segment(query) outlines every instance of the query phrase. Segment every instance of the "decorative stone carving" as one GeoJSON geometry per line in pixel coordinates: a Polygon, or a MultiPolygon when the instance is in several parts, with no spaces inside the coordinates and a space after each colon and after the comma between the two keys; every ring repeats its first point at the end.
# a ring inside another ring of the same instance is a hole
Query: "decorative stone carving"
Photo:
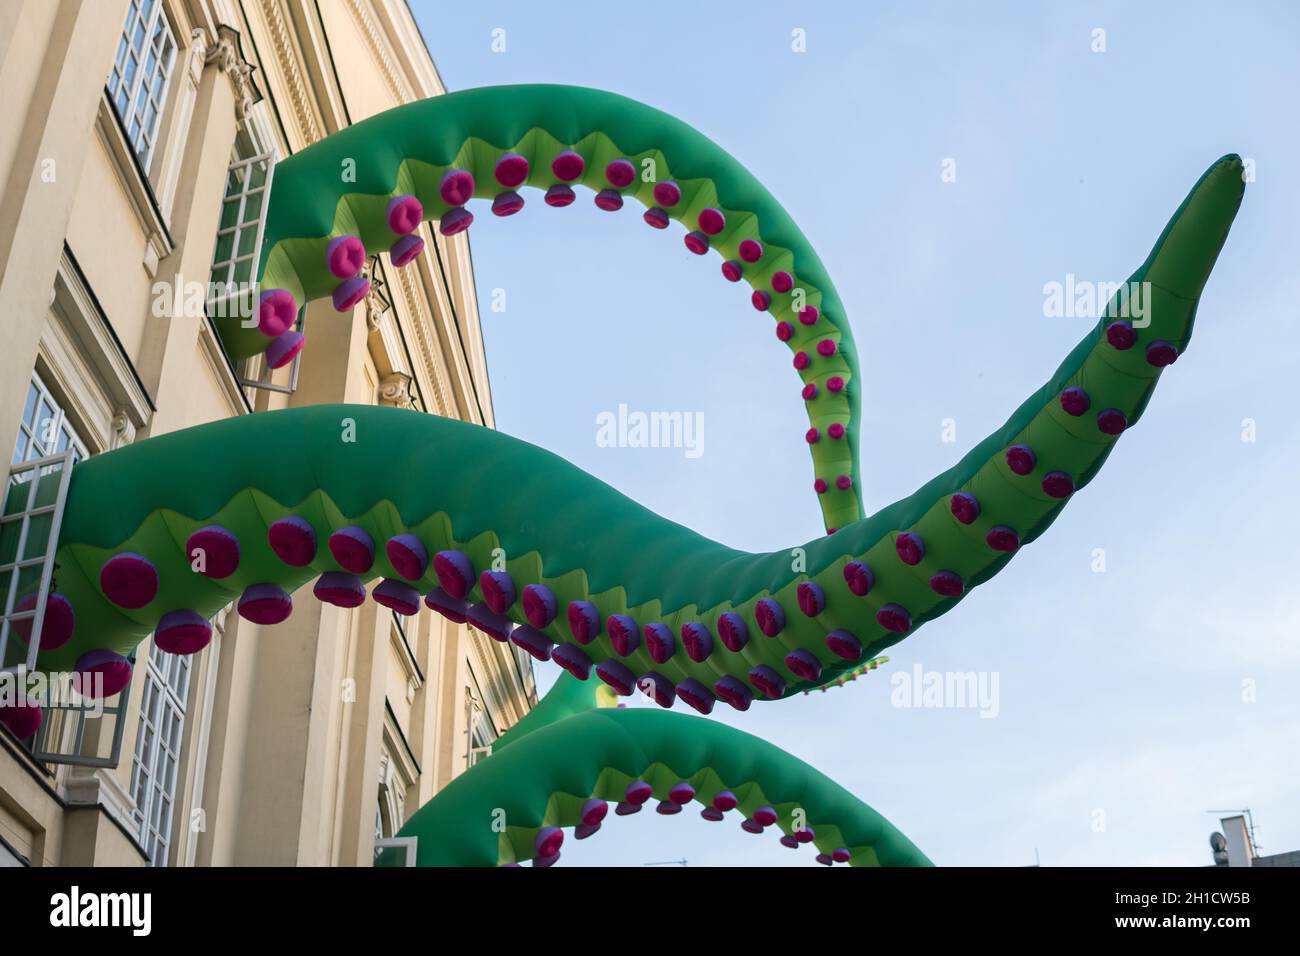
{"type": "Polygon", "coordinates": [[[406,408],[413,408],[413,399],[411,391],[412,377],[402,372],[394,372],[381,380],[379,387],[379,401],[381,405],[406,408]]]}
{"type": "Polygon", "coordinates": [[[222,23],[217,29],[217,42],[206,52],[204,62],[217,67],[231,82],[235,96],[236,117],[242,121],[250,108],[261,98],[252,78],[253,66],[245,60],[240,49],[238,32],[222,23]]]}
{"type": "Polygon", "coordinates": [[[129,416],[128,408],[120,407],[115,410],[111,423],[112,435],[110,439],[110,450],[131,444],[134,440],[136,433],[135,427],[129,416]]]}

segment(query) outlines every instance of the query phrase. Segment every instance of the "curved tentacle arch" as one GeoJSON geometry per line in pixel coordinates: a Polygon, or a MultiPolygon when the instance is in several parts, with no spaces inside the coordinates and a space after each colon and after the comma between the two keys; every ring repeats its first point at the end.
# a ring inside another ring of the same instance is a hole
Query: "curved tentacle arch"
{"type": "Polygon", "coordinates": [[[531,860],[534,866],[548,866],[557,861],[568,827],[578,839],[588,838],[618,817],[638,812],[655,801],[659,812],[669,816],[696,802],[703,805],[703,817],[721,823],[732,809],[750,834],[776,827],[786,847],[815,846],[818,862],[873,866],[931,866],[924,854],[876,811],[807,764],[763,740],[715,721],[643,709],[603,709],[568,717],[533,731],[452,781],[409,819],[398,835],[417,837],[417,865],[509,865],[531,860]]]}
{"type": "Polygon", "coordinates": [[[333,134],[278,165],[258,271],[262,291],[255,322],[231,315],[214,319],[231,356],[242,357],[270,349],[272,364],[286,364],[304,343],[290,325],[300,303],[329,297],[339,311],[350,311],[364,296],[369,284],[358,274],[368,252],[385,251],[399,268],[416,260],[424,243],[417,230],[421,220],[435,221],[444,236],[464,231],[474,221],[471,200],[491,200],[493,214],[507,217],[523,207],[525,187],[543,191],[546,204],[565,207],[575,200],[574,187],[591,189],[598,207],[615,212],[631,199],[645,205],[645,222],[663,230],[676,220],[686,228],[685,247],[696,254],[720,253],[724,278],[751,286],[750,306],[769,314],[799,376],[810,427],[803,437],[813,456],[816,490],[829,531],[861,518],[857,438],[860,401],[855,348],[844,308],[817,254],[785,210],[745,168],[708,138],[672,116],[625,97],[595,89],[542,84],[478,88],[440,96],[398,107],[333,134]]]}

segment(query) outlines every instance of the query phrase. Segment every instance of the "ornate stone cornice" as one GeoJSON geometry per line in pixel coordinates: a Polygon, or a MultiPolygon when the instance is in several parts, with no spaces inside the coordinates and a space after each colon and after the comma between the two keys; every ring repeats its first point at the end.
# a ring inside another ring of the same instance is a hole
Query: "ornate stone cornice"
{"type": "Polygon", "coordinates": [[[262,98],[252,78],[254,67],[244,58],[240,45],[238,32],[224,23],[217,27],[216,42],[204,50],[204,64],[215,65],[219,71],[225,74],[231,83],[235,96],[236,117],[242,121],[251,107],[262,98]]]}
{"type": "Polygon", "coordinates": [[[261,8],[270,30],[273,52],[288,85],[294,115],[305,140],[309,144],[321,139],[321,131],[308,95],[307,86],[294,46],[291,32],[279,0],[261,0],[261,8]]]}

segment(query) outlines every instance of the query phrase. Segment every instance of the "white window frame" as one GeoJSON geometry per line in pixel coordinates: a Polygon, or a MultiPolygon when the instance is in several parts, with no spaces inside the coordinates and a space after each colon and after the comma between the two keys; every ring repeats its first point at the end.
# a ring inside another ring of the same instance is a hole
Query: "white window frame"
{"type": "Polygon", "coordinates": [[[382,857],[383,851],[389,849],[401,849],[405,851],[404,867],[416,867],[418,837],[411,836],[409,837],[396,837],[376,839],[375,846],[375,860],[376,864],[382,857]]]}
{"type": "Polygon", "coordinates": [[[33,371],[6,482],[3,486],[4,502],[18,485],[29,484],[25,506],[11,514],[0,514],[0,526],[17,524],[19,529],[13,561],[0,565],[0,580],[7,578],[4,601],[0,608],[0,671],[32,671],[39,653],[46,604],[52,584],[55,558],[72,466],[87,455],[86,447],[67,420],[63,410],[37,373],[33,371]],[[5,667],[13,621],[33,618],[32,630],[25,661],[5,667]],[[29,610],[15,611],[23,575],[33,568],[40,568],[36,606],[29,610]],[[33,556],[26,553],[33,520],[41,518],[50,515],[43,554],[33,556]],[[44,506],[37,503],[41,484],[53,478],[59,483],[52,501],[44,506]],[[55,435],[52,444],[45,436],[55,435]]]}
{"type": "Polygon", "coordinates": [[[164,0],[130,0],[122,33],[106,85],[110,99],[123,125],[128,141],[144,169],[148,170],[158,138],[165,104],[177,56],[177,42],[165,10],[164,0]]]}
{"type": "Polygon", "coordinates": [[[187,703],[194,655],[173,655],[151,646],[146,664],[140,716],[140,725],[132,760],[130,791],[134,800],[133,820],[139,827],[139,842],[152,866],[166,866],[169,861],[175,812],[176,787],[182,760],[187,703]]]}
{"type": "Polygon", "coordinates": [[[486,712],[473,694],[467,692],[467,737],[468,741],[467,756],[467,767],[471,768],[491,755],[494,742],[498,736],[486,712]]]}
{"type": "Polygon", "coordinates": [[[249,156],[240,156],[237,141],[227,175],[227,190],[223,197],[219,222],[224,220],[226,210],[233,205],[237,209],[233,224],[218,228],[214,248],[210,287],[209,305],[218,304],[234,298],[251,287],[260,258],[271,191],[276,164],[275,151],[268,150],[249,156]],[[254,218],[246,218],[249,198],[260,195],[260,210],[254,218]],[[235,284],[239,266],[249,263],[245,287],[241,289],[235,284]],[[217,251],[226,235],[232,238],[228,257],[217,259],[217,251]],[[240,254],[241,241],[250,229],[253,233],[253,240],[248,253],[240,254]],[[260,185],[252,186],[254,168],[261,165],[265,174],[260,185]],[[232,182],[239,183],[238,191],[232,193],[229,188],[232,182]]]}

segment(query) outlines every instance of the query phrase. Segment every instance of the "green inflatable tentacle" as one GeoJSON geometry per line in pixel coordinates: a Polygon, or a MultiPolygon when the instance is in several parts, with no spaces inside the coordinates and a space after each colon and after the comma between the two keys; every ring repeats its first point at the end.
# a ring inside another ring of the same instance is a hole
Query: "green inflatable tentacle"
{"type": "Polygon", "coordinates": [[[667,811],[699,801],[719,821],[733,806],[754,833],[774,823],[795,843],[810,842],[825,856],[819,862],[850,862],[854,865],[927,866],[931,862],[904,836],[873,809],[805,763],[763,740],[712,720],[641,709],[602,709],[571,717],[536,730],[455,779],[412,816],[398,835],[417,837],[418,866],[502,865],[535,859],[535,866],[552,864],[565,837],[559,828],[573,827],[580,839],[617,825],[616,816],[659,800],[667,811]],[[615,815],[606,815],[609,802],[620,804],[615,815]]]}
{"type": "MultiPolygon", "coordinates": [[[[474,219],[466,204],[471,197],[494,200],[493,212],[509,214],[522,205],[524,186],[546,191],[546,201],[573,200],[573,187],[583,186],[597,193],[597,204],[614,210],[629,198],[648,206],[647,221],[662,228],[675,219],[685,226],[691,251],[721,253],[725,277],[752,286],[751,306],[769,313],[800,374],[811,428],[808,435],[826,527],[841,527],[863,516],[858,483],[857,423],[860,401],[855,348],[844,308],[817,254],[787,213],[744,167],[702,134],[672,116],[625,97],[594,89],[552,85],[517,85],[465,90],[402,106],[335,133],[278,165],[269,206],[259,272],[264,306],[249,320],[236,315],[213,318],[231,355],[240,358],[269,349],[298,304],[327,296],[348,312],[364,295],[365,280],[353,274],[368,252],[389,252],[397,264],[413,261],[423,241],[412,231],[421,219],[436,221],[444,232],[462,231],[474,219]],[[351,258],[340,244],[346,239],[362,250],[351,258]],[[472,180],[446,182],[449,173],[469,174],[472,180]],[[414,200],[403,218],[402,200],[414,200]],[[276,298],[291,295],[292,307],[276,298]]],[[[274,346],[276,362],[286,362],[301,345],[301,337],[290,331],[291,341],[274,346]]]]}
{"type": "Polygon", "coordinates": [[[1132,280],[1149,284],[1144,321],[1103,320],[1010,420],[954,466],[907,498],[832,535],[803,543],[797,566],[788,550],[754,555],[725,547],[654,514],[551,453],[478,426],[385,407],[317,406],[222,421],[151,439],[83,462],[74,469],[59,550],[57,589],[76,614],[76,632],[63,647],[41,654],[43,667],[83,666],[88,650],[124,654],[163,621],[183,639],[185,615],[208,616],[240,594],[241,614],[270,623],[287,613],[285,594],[325,571],[338,588],[321,597],[346,604],[370,576],[386,578],[373,596],[406,613],[423,592],[429,605],[584,675],[589,667],[625,695],[637,684],[666,706],[677,696],[706,713],[718,697],[743,710],[753,696],[779,697],[833,680],[949,609],[1048,527],[1073,492],[1089,483],[1123,429],[1137,422],[1164,367],[1186,349],[1200,293],[1242,197],[1241,161],[1227,156],[1203,175],[1132,280]],[[237,562],[224,577],[193,572],[191,534],[213,528],[237,541],[237,562]],[[267,534],[289,520],[313,540],[298,565],[292,549],[273,549],[267,534]]]}

